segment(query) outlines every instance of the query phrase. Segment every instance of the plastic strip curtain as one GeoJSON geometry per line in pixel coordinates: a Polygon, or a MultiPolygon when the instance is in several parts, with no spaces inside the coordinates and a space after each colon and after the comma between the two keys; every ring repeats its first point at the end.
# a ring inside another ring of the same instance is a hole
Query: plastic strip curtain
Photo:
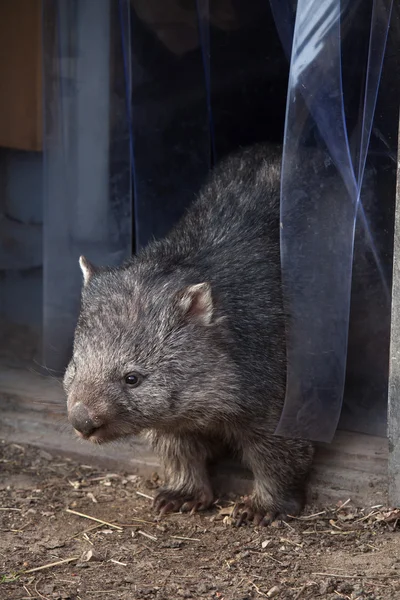
{"type": "Polygon", "coordinates": [[[217,161],[216,152],[215,134],[211,96],[211,74],[210,61],[211,57],[210,40],[210,27],[209,4],[209,0],[196,0],[196,4],[198,25],[204,72],[204,77],[208,119],[211,150],[211,154],[210,157],[212,166],[217,161]]]}
{"type": "Polygon", "coordinates": [[[134,184],[135,242],[136,249],[143,247],[152,239],[163,237],[182,215],[193,199],[209,171],[212,151],[210,139],[211,120],[209,66],[208,0],[192,0],[184,5],[170,0],[155,0],[151,3],[146,0],[131,0],[131,38],[132,48],[131,61],[132,97],[132,145],[134,160],[132,165],[134,184]]]}
{"type": "Polygon", "coordinates": [[[284,46],[291,55],[284,142],[281,189],[281,259],[285,307],[290,318],[287,329],[287,388],[284,408],[276,433],[283,436],[308,438],[317,441],[331,441],[339,420],[344,390],[355,226],[390,18],[392,2],[388,0],[373,0],[368,53],[364,75],[365,83],[356,136],[350,140],[346,126],[341,67],[341,37],[344,27],[352,27],[343,20],[343,11],[349,6],[339,0],[298,0],[292,43],[290,38],[292,7],[288,0],[270,0],[277,27],[284,46]]]}
{"type": "MultiPolygon", "coordinates": [[[[121,22],[118,16],[118,4],[109,0],[45,0],[43,5],[44,89],[45,108],[44,157],[44,268],[43,329],[44,359],[47,367],[61,372],[69,359],[72,338],[79,307],[82,279],[78,264],[79,255],[84,254],[96,264],[117,265],[130,255],[132,247],[130,153],[125,97],[127,81],[123,80],[121,48],[121,22]]],[[[121,0],[125,44],[129,44],[129,0],[121,0]]]]}

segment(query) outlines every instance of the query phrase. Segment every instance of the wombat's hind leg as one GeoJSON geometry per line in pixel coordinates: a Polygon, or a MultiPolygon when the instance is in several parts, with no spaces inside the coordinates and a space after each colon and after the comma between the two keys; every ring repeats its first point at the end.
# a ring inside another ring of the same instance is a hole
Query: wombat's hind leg
{"type": "Polygon", "coordinates": [[[247,440],[243,447],[243,460],[252,469],[254,477],[254,489],[252,494],[236,511],[238,517],[237,526],[246,521],[252,521],[257,525],[267,525],[278,519],[284,520],[289,516],[296,516],[301,512],[305,505],[307,479],[313,456],[313,447],[309,442],[298,440],[285,439],[277,436],[266,437],[261,431],[259,439],[247,440]]]}
{"type": "Polygon", "coordinates": [[[207,461],[211,454],[211,448],[205,440],[200,439],[196,436],[184,435],[160,435],[153,439],[153,444],[155,449],[161,457],[165,468],[166,482],[165,486],[160,489],[154,500],[154,508],[160,516],[166,513],[179,511],[186,512],[194,512],[207,509],[213,503],[214,497],[207,469],[207,461]]]}

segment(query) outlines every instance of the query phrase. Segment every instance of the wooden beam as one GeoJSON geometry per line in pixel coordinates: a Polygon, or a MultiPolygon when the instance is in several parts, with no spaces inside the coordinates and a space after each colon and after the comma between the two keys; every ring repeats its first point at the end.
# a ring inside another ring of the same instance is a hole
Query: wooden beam
{"type": "Polygon", "coordinates": [[[42,146],[42,0],[1,0],[0,7],[0,146],[22,150],[33,151],[40,151],[42,146]]]}

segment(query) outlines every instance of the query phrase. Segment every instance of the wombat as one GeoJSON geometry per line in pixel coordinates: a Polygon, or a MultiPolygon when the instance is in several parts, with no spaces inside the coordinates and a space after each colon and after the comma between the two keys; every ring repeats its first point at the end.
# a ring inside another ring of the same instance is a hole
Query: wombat
{"type": "Polygon", "coordinates": [[[313,445],[307,441],[281,438],[274,435],[285,397],[286,369],[285,320],[282,301],[279,228],[280,174],[281,152],[264,146],[256,146],[225,159],[214,171],[183,219],[165,239],[150,244],[120,268],[96,268],[81,256],[80,262],[84,281],[81,310],[75,333],[73,355],[64,378],[70,422],[83,438],[99,444],[129,435],[144,433],[164,462],[167,482],[155,498],[155,508],[161,515],[169,511],[207,509],[214,499],[206,464],[226,448],[253,471],[254,491],[242,507],[239,518],[265,524],[274,519],[297,514],[304,507],[306,480],[313,456],[313,445]]]}

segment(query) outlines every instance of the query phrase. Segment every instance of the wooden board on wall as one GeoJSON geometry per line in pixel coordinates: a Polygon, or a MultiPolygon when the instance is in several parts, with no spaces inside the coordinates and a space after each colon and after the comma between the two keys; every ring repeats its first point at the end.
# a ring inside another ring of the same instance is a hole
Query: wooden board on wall
{"type": "Polygon", "coordinates": [[[33,151],[40,151],[42,146],[42,0],[0,0],[0,146],[22,150],[33,151]]]}

